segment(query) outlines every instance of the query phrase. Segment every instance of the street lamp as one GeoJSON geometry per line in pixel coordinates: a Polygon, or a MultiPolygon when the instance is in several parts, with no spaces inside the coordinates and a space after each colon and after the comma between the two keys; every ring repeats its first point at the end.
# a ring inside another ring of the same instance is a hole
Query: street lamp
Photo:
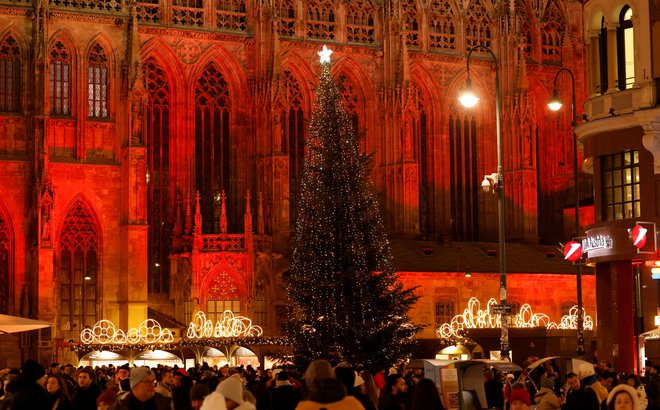
{"type": "MultiPolygon", "coordinates": [[[[575,210],[575,235],[579,236],[580,230],[579,185],[578,162],[578,149],[577,138],[575,134],[575,127],[577,124],[575,91],[575,80],[573,72],[567,68],[561,68],[555,75],[553,83],[553,95],[548,103],[548,107],[554,111],[559,110],[563,105],[561,100],[558,96],[557,85],[557,79],[562,72],[569,73],[571,80],[571,95],[572,123],[571,125],[573,133],[573,162],[574,184],[575,210]]],[[[584,347],[584,330],[583,323],[582,290],[581,264],[579,261],[575,264],[576,268],[577,292],[577,353],[578,357],[583,357],[585,352],[584,347]]]]}
{"type": "MultiPolygon", "coordinates": [[[[499,268],[500,278],[500,304],[505,306],[507,302],[506,281],[505,227],[504,196],[503,146],[502,145],[500,111],[501,113],[501,101],[500,88],[499,65],[498,60],[491,49],[482,45],[477,45],[469,50],[467,57],[467,72],[466,87],[462,90],[461,94],[458,98],[462,105],[468,108],[473,107],[480,100],[471,88],[470,69],[470,58],[474,50],[482,50],[487,52],[491,55],[495,65],[496,116],[497,163],[497,173],[485,176],[482,186],[485,192],[492,188],[494,192],[498,194],[498,228],[499,232],[498,241],[499,268]]],[[[502,313],[501,320],[500,357],[504,360],[510,360],[509,351],[508,322],[509,318],[507,313],[502,313]]]]}

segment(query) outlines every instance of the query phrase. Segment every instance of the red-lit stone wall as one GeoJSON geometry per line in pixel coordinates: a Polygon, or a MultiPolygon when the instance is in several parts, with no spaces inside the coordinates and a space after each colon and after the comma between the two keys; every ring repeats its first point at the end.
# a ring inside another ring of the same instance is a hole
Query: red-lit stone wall
{"type": "MultiPolygon", "coordinates": [[[[467,309],[470,298],[475,297],[480,301],[481,309],[485,309],[489,299],[494,298],[499,304],[499,273],[472,273],[472,277],[466,277],[464,272],[438,272],[420,273],[402,272],[400,276],[403,283],[408,287],[417,286],[416,294],[420,297],[411,316],[416,323],[428,324],[419,337],[430,338],[436,337],[436,301],[452,301],[456,315],[462,314],[467,309]]],[[[549,316],[550,320],[556,323],[560,322],[562,315],[562,305],[576,305],[577,297],[575,276],[550,274],[507,274],[507,288],[508,302],[517,306],[529,304],[533,313],[543,313],[549,316]]],[[[582,279],[583,297],[583,305],[586,314],[596,320],[596,296],[594,275],[584,275],[582,279]]]]}
{"type": "MultiPolygon", "coordinates": [[[[249,252],[242,272],[246,316],[255,312],[251,300],[258,289],[268,302],[264,326],[274,333],[285,306],[281,276],[288,268],[293,203],[295,196],[294,139],[304,139],[306,121],[310,118],[318,69],[316,53],[325,41],[334,49],[332,73],[340,81],[346,104],[364,138],[364,151],[374,153],[374,182],[381,195],[385,222],[392,237],[446,241],[497,241],[497,199],[482,193],[479,182],[496,168],[494,66],[487,54],[473,53],[470,76],[483,101],[473,112],[457,107],[456,94],[465,85],[467,48],[480,43],[492,47],[498,57],[502,88],[507,207],[507,238],[514,241],[552,243],[564,240],[561,211],[572,194],[572,137],[569,113],[551,114],[544,105],[552,92],[552,78],[562,63],[575,71],[578,106],[585,99],[581,4],[552,0],[546,7],[530,1],[514,16],[499,22],[491,5],[452,2],[447,11],[433,13],[407,2],[382,5],[365,1],[363,11],[351,2],[334,4],[337,22],[314,22],[305,10],[316,2],[284,0],[272,9],[265,3],[246,1],[231,14],[207,1],[199,8],[182,8],[167,1],[145,3],[86,1],[104,6],[84,9],[69,3],[0,0],[0,42],[6,46],[0,58],[20,63],[20,107],[14,112],[0,112],[0,205],[12,228],[9,312],[55,322],[54,333],[39,344],[46,362],[55,344],[75,337],[83,324],[65,330],[61,325],[62,296],[61,225],[75,200],[83,201],[90,232],[96,232],[96,254],[88,256],[96,268],[95,287],[88,310],[125,328],[138,325],[151,305],[183,322],[190,317],[186,307],[204,302],[203,287],[194,287],[191,275],[213,271],[216,265],[192,266],[195,228],[220,233],[216,191],[226,190],[230,234],[243,234],[247,190],[251,191],[256,245],[221,251],[249,252]],[[201,105],[199,94],[212,88],[201,79],[212,78],[228,97],[222,102],[229,123],[215,131],[231,140],[227,153],[230,175],[213,188],[200,185],[201,105]],[[90,50],[99,45],[105,53],[108,117],[89,116],[88,74],[90,50]],[[70,111],[55,115],[51,102],[50,75],[55,75],[52,62],[67,50],[70,111]],[[172,260],[170,272],[157,273],[149,229],[161,225],[168,252],[161,260],[172,260]],[[452,19],[452,31],[440,35],[429,28],[428,19],[452,19]],[[143,76],[147,62],[162,75],[157,85],[143,76]],[[167,284],[157,293],[148,293],[155,274],[167,284]],[[571,32],[566,41],[549,41],[541,30],[561,39],[566,28],[571,32]],[[203,190],[201,212],[195,211],[195,193],[203,190]],[[167,140],[167,145],[149,146],[155,134],[167,140]],[[161,195],[158,210],[150,208],[154,195],[161,195]],[[366,29],[353,27],[356,21],[368,22],[366,29]],[[154,117],[155,104],[167,115],[154,117]],[[370,18],[345,20],[365,12],[370,18]],[[332,26],[332,35],[320,28],[332,26]]],[[[405,276],[406,283],[459,293],[470,281],[442,282],[427,275],[405,276]]],[[[424,295],[412,317],[424,323],[432,313],[426,312],[431,295],[424,295]]],[[[513,296],[530,288],[524,275],[510,279],[513,296]]],[[[539,309],[549,310],[557,300],[549,289],[540,294],[539,309]]],[[[568,84],[560,81],[561,95],[568,96],[568,84]]],[[[589,193],[589,178],[580,185],[589,193]]],[[[80,276],[85,269],[70,268],[80,276]]]]}

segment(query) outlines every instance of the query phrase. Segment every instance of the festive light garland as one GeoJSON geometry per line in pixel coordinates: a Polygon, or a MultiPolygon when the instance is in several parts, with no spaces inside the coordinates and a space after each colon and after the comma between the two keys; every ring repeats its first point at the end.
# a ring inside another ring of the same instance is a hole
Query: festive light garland
{"type": "MultiPolygon", "coordinates": [[[[464,310],[462,314],[454,316],[450,323],[443,323],[436,331],[437,337],[445,339],[454,338],[462,338],[464,329],[483,328],[499,328],[501,325],[501,315],[490,313],[492,305],[497,305],[498,303],[493,297],[487,302],[486,309],[482,310],[480,302],[476,297],[472,297],[468,302],[468,307],[464,310]]],[[[569,311],[569,314],[562,317],[559,323],[552,322],[547,314],[541,313],[534,313],[529,303],[521,306],[520,311],[511,317],[510,327],[519,328],[524,328],[545,327],[549,329],[577,329],[577,306],[573,306],[569,311]]],[[[583,308],[584,326],[584,330],[593,330],[593,318],[585,314],[583,308]]]]}
{"type": "Polygon", "coordinates": [[[108,320],[100,320],[91,328],[87,328],[81,331],[80,338],[81,342],[87,345],[96,344],[105,345],[110,344],[127,345],[144,344],[148,345],[157,344],[165,344],[172,343],[174,339],[173,335],[169,329],[163,329],[159,323],[153,319],[147,319],[141,323],[138,328],[132,328],[125,332],[121,329],[117,329],[114,323],[108,320]]]}
{"type": "Polygon", "coordinates": [[[215,327],[211,320],[207,319],[205,313],[201,311],[197,311],[187,330],[186,335],[188,339],[216,338],[239,337],[259,337],[263,335],[263,331],[261,327],[256,325],[252,325],[251,319],[243,316],[235,316],[229,309],[223,312],[221,319],[216,322],[215,327]]]}

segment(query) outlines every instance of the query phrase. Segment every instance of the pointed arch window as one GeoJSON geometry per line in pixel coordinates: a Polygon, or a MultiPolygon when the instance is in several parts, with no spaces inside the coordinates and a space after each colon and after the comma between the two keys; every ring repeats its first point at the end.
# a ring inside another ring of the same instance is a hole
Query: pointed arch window
{"type": "Polygon", "coordinates": [[[222,318],[223,311],[228,310],[235,314],[241,314],[241,307],[240,298],[236,284],[233,278],[226,271],[221,271],[214,277],[208,287],[207,310],[207,316],[214,323],[222,318]]]}
{"type": "Polygon", "coordinates": [[[478,240],[478,199],[477,195],[480,190],[475,181],[481,180],[477,167],[477,123],[474,115],[468,112],[460,111],[453,107],[450,113],[449,120],[450,168],[451,222],[451,232],[455,241],[471,241],[478,240]]]}
{"type": "Polygon", "coordinates": [[[466,20],[465,27],[465,35],[467,50],[478,45],[489,47],[492,39],[491,27],[492,21],[483,3],[484,0],[478,0],[472,3],[471,3],[466,20]]]}
{"type": "Polygon", "coordinates": [[[417,7],[416,1],[406,1],[402,2],[405,25],[404,27],[406,39],[406,44],[410,47],[419,47],[419,13],[417,7]]]}
{"type": "Polygon", "coordinates": [[[97,321],[97,287],[99,283],[99,235],[93,215],[83,201],[78,200],[65,217],[59,243],[60,313],[60,322],[62,330],[79,331],[87,325],[92,327],[97,321]]]}
{"type": "Polygon", "coordinates": [[[222,74],[215,65],[210,64],[204,71],[196,83],[195,94],[195,182],[196,188],[201,194],[201,209],[203,221],[203,233],[212,233],[218,231],[220,215],[220,196],[223,190],[227,196],[227,216],[228,228],[233,233],[238,227],[238,205],[235,183],[232,179],[232,163],[233,159],[230,138],[230,99],[228,85],[222,74]]]}
{"type": "Polygon", "coordinates": [[[629,88],[635,83],[634,62],[634,42],[633,23],[632,19],[633,15],[633,10],[627,5],[620,11],[619,22],[619,26],[617,30],[617,72],[618,70],[617,87],[621,91],[629,88]]]}
{"type": "Polygon", "coordinates": [[[307,6],[307,20],[306,24],[307,28],[307,38],[334,40],[335,38],[335,26],[336,22],[334,4],[332,0],[311,0],[307,6]]]}
{"type": "Polygon", "coordinates": [[[533,53],[533,49],[532,45],[533,43],[532,28],[531,18],[527,17],[525,10],[519,7],[518,11],[522,16],[526,16],[526,18],[523,18],[521,31],[520,38],[522,49],[523,54],[528,57],[531,57],[533,53]]]}
{"type": "Polygon", "coordinates": [[[102,46],[97,43],[91,48],[88,58],[88,117],[91,119],[103,119],[108,118],[108,58],[106,53],[102,46]]]}
{"type": "Polygon", "coordinates": [[[429,47],[436,49],[454,50],[456,47],[456,29],[455,25],[458,20],[455,16],[454,10],[448,0],[432,0],[430,7],[429,20],[429,47]]]}
{"type": "Polygon", "coordinates": [[[21,56],[19,47],[15,39],[10,35],[4,39],[0,45],[0,113],[21,113],[21,56]]]}
{"type": "Polygon", "coordinates": [[[404,161],[413,160],[417,162],[419,169],[418,189],[419,191],[419,220],[420,232],[424,234],[435,232],[435,222],[434,211],[435,213],[433,179],[434,157],[430,141],[428,130],[428,117],[427,110],[423,95],[417,86],[411,86],[409,96],[412,100],[412,104],[407,105],[413,108],[410,118],[406,121],[406,125],[404,131],[406,135],[405,139],[410,139],[410,143],[404,143],[404,161]],[[408,149],[406,145],[413,145],[408,149]]]}
{"type": "Polygon", "coordinates": [[[278,21],[277,29],[279,36],[290,37],[295,37],[295,23],[296,21],[295,4],[294,0],[274,0],[275,13],[275,17],[278,21]]]}
{"type": "Polygon", "coordinates": [[[143,66],[145,79],[147,83],[148,97],[146,116],[146,134],[149,178],[148,185],[148,200],[147,207],[149,226],[148,252],[149,264],[149,293],[168,294],[170,286],[169,278],[170,268],[169,256],[171,245],[171,230],[173,217],[171,213],[170,164],[169,157],[171,98],[170,86],[165,75],[163,68],[153,59],[149,59],[143,66]]]}
{"type": "Polygon", "coordinates": [[[541,36],[542,49],[542,53],[544,60],[556,61],[560,61],[561,57],[562,40],[562,36],[565,29],[565,18],[556,1],[550,1],[544,14],[540,32],[541,36]]]}
{"type": "Polygon", "coordinates": [[[346,20],[346,31],[347,41],[351,43],[373,44],[375,42],[374,31],[374,12],[371,0],[355,0],[347,3],[346,20]]]}
{"type": "Polygon", "coordinates": [[[304,162],[305,142],[306,137],[303,104],[303,97],[300,84],[289,70],[285,70],[283,74],[284,79],[285,101],[286,105],[282,111],[282,117],[281,122],[286,142],[286,147],[289,159],[289,176],[290,198],[289,204],[290,210],[290,222],[292,226],[295,222],[299,191],[298,187],[299,179],[302,175],[304,162]]]}
{"type": "Polygon", "coordinates": [[[11,256],[13,252],[12,241],[12,237],[8,218],[7,220],[0,211],[0,314],[8,314],[10,306],[11,286],[11,256]]]}
{"type": "Polygon", "coordinates": [[[61,116],[70,116],[71,101],[72,66],[71,54],[63,42],[58,40],[52,46],[50,52],[49,75],[49,90],[51,114],[61,116]]]}

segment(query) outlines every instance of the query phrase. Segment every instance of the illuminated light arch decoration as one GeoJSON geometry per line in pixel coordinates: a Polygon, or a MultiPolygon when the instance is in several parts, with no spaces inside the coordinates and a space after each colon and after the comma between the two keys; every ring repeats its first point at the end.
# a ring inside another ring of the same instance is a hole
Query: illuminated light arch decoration
{"type": "Polygon", "coordinates": [[[251,319],[243,316],[235,316],[232,311],[227,310],[223,312],[220,320],[218,320],[214,326],[212,321],[207,319],[205,313],[201,311],[197,311],[187,330],[186,335],[188,339],[219,338],[240,337],[259,337],[263,335],[263,329],[257,325],[253,325],[251,319]]]}
{"type": "MultiPolygon", "coordinates": [[[[481,309],[481,303],[477,298],[473,297],[468,301],[468,307],[464,310],[462,314],[454,316],[450,323],[445,323],[435,330],[437,337],[445,339],[454,338],[463,338],[463,330],[478,328],[500,328],[501,324],[501,315],[490,313],[490,307],[499,303],[493,298],[489,299],[485,309],[481,309]]],[[[525,304],[520,307],[520,311],[511,317],[510,327],[519,328],[526,328],[545,327],[549,329],[577,329],[577,306],[573,306],[570,310],[568,315],[564,315],[561,319],[559,323],[552,322],[547,314],[541,313],[534,313],[529,304],[525,304]]],[[[583,308],[584,326],[584,330],[593,330],[593,318],[585,314],[583,308]]]]}
{"type": "Polygon", "coordinates": [[[141,323],[138,328],[131,328],[126,332],[116,327],[114,323],[108,320],[100,320],[91,328],[87,328],[82,331],[80,335],[81,342],[88,345],[95,344],[116,344],[123,345],[128,344],[132,345],[141,344],[165,344],[172,343],[174,339],[172,332],[166,328],[162,328],[158,321],[152,319],[147,319],[141,323]]]}

